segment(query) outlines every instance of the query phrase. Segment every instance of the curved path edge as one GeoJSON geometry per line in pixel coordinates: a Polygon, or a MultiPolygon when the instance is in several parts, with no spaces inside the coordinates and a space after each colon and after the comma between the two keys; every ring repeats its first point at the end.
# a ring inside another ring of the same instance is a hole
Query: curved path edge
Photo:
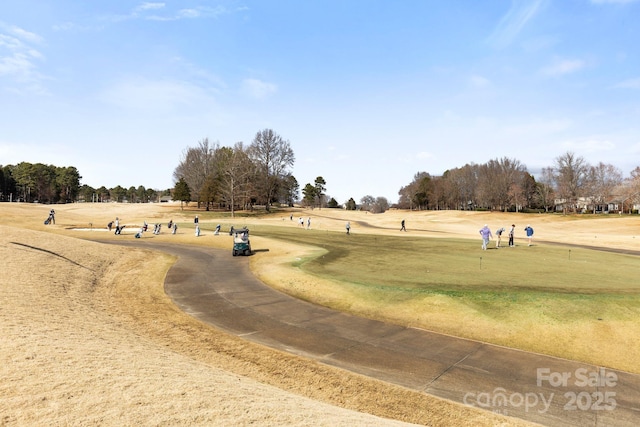
{"type": "Polygon", "coordinates": [[[322,363],[468,405],[550,426],[636,426],[640,417],[640,375],[454,337],[419,329],[395,325],[347,314],[300,300],[270,288],[255,277],[249,269],[248,258],[231,256],[230,251],[203,247],[139,241],[120,241],[111,243],[157,250],[177,256],[178,260],[168,272],[165,281],[165,292],[185,313],[227,332],[270,347],[314,359],[322,363]]]}

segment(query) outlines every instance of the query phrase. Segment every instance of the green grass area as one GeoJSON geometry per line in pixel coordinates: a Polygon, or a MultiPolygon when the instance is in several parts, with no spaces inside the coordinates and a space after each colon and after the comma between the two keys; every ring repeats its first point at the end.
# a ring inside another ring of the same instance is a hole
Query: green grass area
{"type": "Polygon", "coordinates": [[[317,258],[306,260],[301,266],[310,273],[328,276],[346,282],[376,287],[402,288],[408,291],[460,291],[516,289],[573,293],[620,293],[640,291],[640,284],[637,280],[637,272],[640,265],[640,257],[580,248],[545,245],[507,247],[482,251],[480,240],[454,239],[437,239],[367,235],[349,235],[338,233],[267,226],[252,226],[252,234],[325,248],[327,253],[317,258]]]}
{"type": "Polygon", "coordinates": [[[481,240],[438,239],[341,233],[272,226],[252,226],[252,234],[322,248],[326,251],[322,256],[296,261],[298,267],[311,274],[341,282],[353,292],[373,302],[385,301],[395,304],[435,295],[443,295],[454,299],[491,318],[507,317],[519,310],[535,311],[558,320],[575,320],[598,317],[631,319],[640,313],[640,284],[637,280],[640,257],[581,248],[539,244],[529,247],[525,245],[508,248],[481,250],[481,240]]]}

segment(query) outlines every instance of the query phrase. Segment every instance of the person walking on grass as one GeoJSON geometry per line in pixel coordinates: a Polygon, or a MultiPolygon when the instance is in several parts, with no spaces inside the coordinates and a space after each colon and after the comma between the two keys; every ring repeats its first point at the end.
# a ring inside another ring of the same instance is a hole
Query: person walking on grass
{"type": "Polygon", "coordinates": [[[483,228],[479,230],[479,232],[482,238],[482,250],[486,250],[490,240],[492,236],[492,234],[487,224],[485,224],[483,228]]]}
{"type": "Polygon", "coordinates": [[[509,232],[509,239],[508,243],[509,247],[514,247],[514,240],[515,228],[515,224],[512,224],[511,228],[509,232]]]}
{"type": "Polygon", "coordinates": [[[346,234],[349,235],[350,233],[350,223],[351,222],[347,221],[346,226],[346,234]]]}
{"type": "Polygon", "coordinates": [[[405,220],[403,219],[401,222],[401,227],[400,231],[404,231],[406,232],[405,224],[405,220]]]}
{"type": "Polygon", "coordinates": [[[534,232],[533,228],[529,225],[526,225],[528,226],[524,229],[526,233],[528,241],[528,246],[531,246],[534,232]]]}

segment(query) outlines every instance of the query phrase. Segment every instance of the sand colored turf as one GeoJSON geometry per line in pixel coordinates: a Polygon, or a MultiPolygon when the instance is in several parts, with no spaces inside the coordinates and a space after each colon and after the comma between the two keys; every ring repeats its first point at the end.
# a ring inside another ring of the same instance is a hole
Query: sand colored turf
{"type": "MultiPolygon", "coordinates": [[[[179,221],[178,234],[144,235],[145,239],[171,240],[180,243],[215,245],[228,248],[228,236],[213,236],[205,214],[201,214],[204,235],[196,238],[190,226],[194,212],[181,213],[174,208],[157,205],[56,205],[57,225],[43,226],[49,206],[0,203],[0,257],[3,261],[0,282],[0,367],[0,425],[395,425],[390,419],[432,425],[522,425],[526,423],[469,408],[268,349],[224,334],[181,313],[163,293],[163,277],[173,261],[169,256],[146,250],[126,249],[83,239],[132,239],[131,229],[145,221],[179,221]],[[118,215],[128,227],[122,237],[96,230],[118,215]],[[95,231],[76,231],[69,228],[89,228],[95,231]]],[[[263,259],[277,259],[300,249],[257,239],[253,246],[270,246],[263,259]]],[[[341,227],[342,218],[327,221],[341,227]]],[[[250,221],[282,221],[282,217],[250,221]]],[[[251,259],[260,267],[259,255],[251,259]]]]}

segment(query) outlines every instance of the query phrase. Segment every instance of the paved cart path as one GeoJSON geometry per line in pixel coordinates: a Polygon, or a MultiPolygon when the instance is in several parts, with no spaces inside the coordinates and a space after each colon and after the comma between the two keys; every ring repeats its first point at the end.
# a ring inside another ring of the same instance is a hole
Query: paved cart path
{"type": "Polygon", "coordinates": [[[184,312],[225,331],[267,346],[311,358],[330,365],[444,398],[550,426],[640,426],[640,376],[586,364],[502,347],[358,317],[302,301],[272,289],[261,282],[250,272],[247,257],[231,257],[231,251],[201,247],[152,242],[120,241],[125,244],[157,250],[176,255],[179,261],[168,271],[164,290],[184,312]]]}

